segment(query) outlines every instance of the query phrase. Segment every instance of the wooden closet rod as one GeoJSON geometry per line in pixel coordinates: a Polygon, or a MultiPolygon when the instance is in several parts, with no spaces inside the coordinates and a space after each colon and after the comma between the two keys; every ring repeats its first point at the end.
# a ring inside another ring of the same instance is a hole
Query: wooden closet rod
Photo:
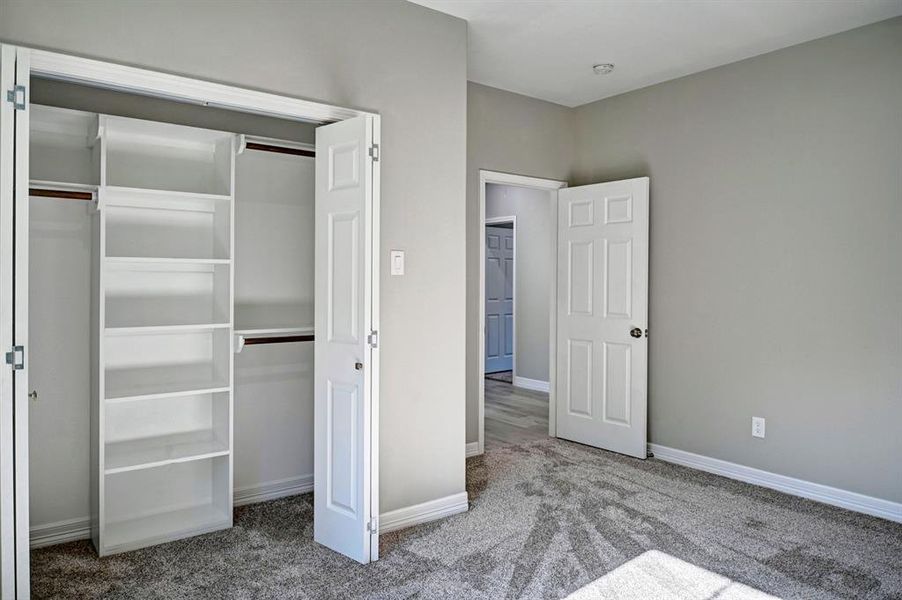
{"type": "Polygon", "coordinates": [[[284,336],[262,337],[250,337],[244,338],[244,345],[268,344],[300,342],[307,342],[314,341],[315,336],[311,334],[309,335],[292,335],[284,336]]]}
{"type": "Polygon", "coordinates": [[[256,142],[247,142],[245,146],[246,149],[302,156],[309,157],[315,157],[315,152],[311,150],[296,148],[286,147],[256,142]]]}
{"type": "Polygon", "coordinates": [[[64,190],[57,190],[34,188],[29,188],[29,195],[36,197],[43,197],[63,199],[92,201],[95,195],[91,192],[64,190]]]}

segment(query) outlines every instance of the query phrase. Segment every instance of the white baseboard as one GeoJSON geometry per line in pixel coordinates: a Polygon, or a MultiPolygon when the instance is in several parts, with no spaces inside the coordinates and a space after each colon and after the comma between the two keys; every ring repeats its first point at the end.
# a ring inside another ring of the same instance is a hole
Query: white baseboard
{"type": "Polygon", "coordinates": [[[30,527],[30,547],[34,549],[79,540],[91,538],[91,522],[90,517],[83,517],[30,527]]]}
{"type": "Polygon", "coordinates": [[[658,459],[745,482],[777,490],[789,494],[897,522],[902,522],[902,504],[774,473],[656,444],[648,444],[648,449],[658,459]]]}
{"type": "Polygon", "coordinates": [[[550,391],[550,385],[548,381],[537,380],[518,376],[513,376],[513,386],[536,391],[546,392],[546,393],[550,391]]]}
{"type": "Polygon", "coordinates": [[[314,489],[313,474],[303,476],[284,479],[246,487],[234,490],[234,506],[241,506],[310,492],[314,489]]]}
{"type": "MultiPolygon", "coordinates": [[[[436,520],[466,511],[469,507],[467,494],[463,492],[454,495],[388,512],[380,515],[380,533],[385,533],[436,520]]],[[[240,506],[313,491],[313,475],[301,476],[234,490],[234,506],[240,506]]],[[[91,538],[90,517],[84,517],[40,525],[32,526],[30,532],[30,548],[37,548],[91,538]]]]}
{"type": "Polygon", "coordinates": [[[402,529],[440,519],[457,514],[468,511],[469,507],[467,492],[456,494],[381,514],[379,518],[379,530],[380,534],[402,529]]]}
{"type": "MultiPolygon", "coordinates": [[[[313,474],[304,476],[279,480],[234,490],[234,506],[241,506],[309,492],[313,491],[313,474]]],[[[30,548],[37,548],[91,538],[90,517],[83,517],[30,527],[30,548]]]]}
{"type": "Polygon", "coordinates": [[[483,450],[481,449],[478,441],[476,442],[466,443],[466,458],[483,454],[483,450]]]}

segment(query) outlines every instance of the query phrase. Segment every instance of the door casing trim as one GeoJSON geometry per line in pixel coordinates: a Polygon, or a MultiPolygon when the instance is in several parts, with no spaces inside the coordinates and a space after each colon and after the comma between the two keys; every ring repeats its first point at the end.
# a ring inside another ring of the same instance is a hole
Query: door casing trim
{"type": "MultiPolygon", "coordinates": [[[[557,191],[569,185],[564,181],[479,169],[479,296],[478,318],[476,323],[477,355],[477,367],[474,375],[478,378],[478,455],[485,451],[485,334],[484,330],[485,312],[485,267],[486,185],[490,183],[538,189],[553,192],[549,206],[552,229],[552,246],[548,249],[551,254],[552,265],[556,265],[557,227],[557,191]]],[[[550,310],[549,353],[549,435],[556,438],[556,419],[555,374],[554,369],[556,362],[556,293],[557,279],[556,268],[552,268],[552,275],[549,285],[550,310]]],[[[515,274],[517,269],[517,259],[515,254],[515,274]]],[[[515,224],[515,252],[517,246],[515,224]]],[[[516,361],[516,348],[513,359],[516,361]]]]}

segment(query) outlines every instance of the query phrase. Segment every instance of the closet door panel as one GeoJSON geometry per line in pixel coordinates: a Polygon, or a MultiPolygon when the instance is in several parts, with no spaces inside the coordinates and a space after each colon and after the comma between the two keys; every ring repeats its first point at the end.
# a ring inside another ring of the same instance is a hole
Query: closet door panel
{"type": "Polygon", "coordinates": [[[371,511],[371,396],[369,391],[371,354],[366,342],[369,294],[367,228],[370,222],[372,164],[367,152],[372,140],[372,126],[365,116],[317,128],[316,191],[315,320],[317,335],[315,346],[314,538],[320,543],[365,564],[371,560],[370,530],[373,526],[371,511]]]}

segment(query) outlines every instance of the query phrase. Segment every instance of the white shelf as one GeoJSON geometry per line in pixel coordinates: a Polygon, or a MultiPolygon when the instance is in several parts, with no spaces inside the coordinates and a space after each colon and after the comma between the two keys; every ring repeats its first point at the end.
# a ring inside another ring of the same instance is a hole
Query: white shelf
{"type": "Polygon", "coordinates": [[[143,264],[176,265],[229,264],[232,260],[220,258],[184,258],[162,257],[122,256],[107,256],[102,259],[107,263],[126,264],[143,264]]]}
{"type": "Polygon", "coordinates": [[[115,404],[172,398],[194,396],[198,396],[230,391],[231,387],[227,385],[197,389],[188,389],[139,395],[124,396],[106,399],[105,404],[115,404]]]}
{"type": "Polygon", "coordinates": [[[314,327],[309,325],[301,326],[295,326],[287,325],[283,327],[255,328],[234,329],[234,334],[247,337],[256,336],[264,336],[271,335],[275,336],[282,335],[301,335],[314,334],[314,327]]]}
{"type": "Polygon", "coordinates": [[[105,449],[105,474],[107,475],[162,466],[172,464],[229,455],[228,442],[220,440],[213,430],[199,431],[117,442],[107,443],[105,449]]]}
{"type": "MultiPolygon", "coordinates": [[[[104,189],[105,195],[104,200],[107,205],[116,206],[133,206],[135,200],[147,201],[162,200],[190,201],[195,200],[221,202],[232,202],[232,195],[184,191],[141,188],[107,185],[104,189]]],[[[176,209],[178,205],[168,205],[176,209]]]]}
{"type": "Polygon", "coordinates": [[[214,323],[171,325],[136,326],[120,327],[108,327],[104,330],[106,335],[136,335],[159,334],[189,332],[231,328],[231,323],[214,323]]]}
{"type": "Polygon", "coordinates": [[[105,375],[106,385],[106,401],[121,401],[141,399],[153,397],[164,397],[202,393],[209,390],[229,387],[230,383],[227,378],[216,376],[211,365],[173,365],[128,369],[107,370],[105,375]]]}
{"type": "Polygon", "coordinates": [[[104,554],[128,550],[166,541],[171,541],[227,527],[231,524],[231,515],[212,504],[208,504],[189,508],[170,511],[128,520],[107,522],[103,544],[106,550],[104,554]]]}
{"type": "Polygon", "coordinates": [[[248,303],[236,303],[234,310],[235,333],[251,335],[261,335],[267,333],[303,333],[312,332],[313,313],[312,304],[299,303],[248,303]]]}

